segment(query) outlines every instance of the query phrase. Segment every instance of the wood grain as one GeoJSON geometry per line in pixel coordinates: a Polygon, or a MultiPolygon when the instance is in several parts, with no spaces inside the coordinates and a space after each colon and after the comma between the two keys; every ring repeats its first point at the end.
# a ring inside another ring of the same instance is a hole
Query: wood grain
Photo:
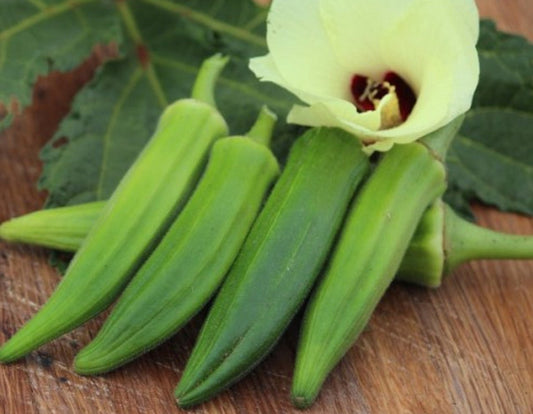
{"type": "MultiPolygon", "coordinates": [[[[328,379],[318,400],[308,413],[533,413],[533,328],[530,322],[533,314],[533,262],[482,261],[462,266],[437,291],[396,284],[392,286],[379,306],[366,331],[328,379]]],[[[201,314],[170,341],[147,355],[108,375],[94,378],[81,377],[73,373],[71,365],[75,353],[95,335],[103,316],[47,345],[18,363],[0,367],[0,413],[178,413],[172,395],[203,318],[201,314]]],[[[31,107],[18,117],[12,127],[0,135],[0,221],[41,208],[45,195],[37,191],[34,184],[40,174],[39,149],[51,136],[61,118],[66,114],[73,95],[90,77],[98,61],[97,55],[69,75],[56,73],[37,82],[31,107]]],[[[46,301],[60,277],[47,264],[47,252],[42,249],[0,243],[0,343],[4,341],[46,301]]],[[[297,319],[270,356],[249,376],[225,393],[192,411],[196,413],[294,413],[288,397],[298,328],[297,319]]],[[[521,33],[533,41],[533,3],[529,0],[478,0],[481,15],[494,18],[502,29],[521,33]]],[[[479,205],[474,208],[479,221],[486,226],[514,233],[533,234],[533,218],[507,214],[479,205]]]]}

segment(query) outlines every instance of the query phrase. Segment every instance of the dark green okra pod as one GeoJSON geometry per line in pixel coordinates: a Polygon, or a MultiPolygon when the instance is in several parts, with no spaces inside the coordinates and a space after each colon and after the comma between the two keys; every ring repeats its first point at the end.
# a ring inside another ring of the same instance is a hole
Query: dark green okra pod
{"type": "Polygon", "coordinates": [[[254,367],[269,351],[282,333],[305,298],[326,257],[353,193],[368,170],[368,162],[356,137],[337,129],[320,128],[311,130],[297,140],[291,151],[287,165],[261,212],[210,311],[176,391],[179,406],[189,406],[201,402],[233,383],[254,367]]]}
{"type": "Polygon", "coordinates": [[[218,287],[236,256],[260,208],[264,196],[279,173],[279,167],[274,155],[267,149],[275,119],[274,115],[264,109],[254,127],[246,137],[232,137],[221,139],[214,144],[207,168],[191,198],[159,244],[128,285],[95,339],[76,356],[75,371],[82,374],[99,374],[115,368],[156,346],[174,333],[196,313],[201,309],[218,287]]]}
{"type": "Polygon", "coordinates": [[[374,309],[395,275],[423,213],[445,189],[446,177],[445,170],[441,160],[449,143],[456,133],[461,122],[456,121],[424,139],[432,148],[420,142],[396,146],[385,154],[355,200],[332,254],[327,270],[313,294],[305,311],[298,348],[292,391],[293,403],[299,407],[307,407],[314,401],[326,376],[353,344],[367,323],[374,309]],[[434,151],[440,151],[440,158],[434,151]]]}
{"type": "Polygon", "coordinates": [[[193,90],[193,99],[182,99],[167,107],[161,116],[155,133],[121,181],[70,264],[64,277],[48,301],[37,314],[18,331],[0,350],[0,362],[12,362],[45,343],[78,326],[103,310],[113,301],[159,239],[183,205],[198,179],[207,159],[208,152],[214,141],[228,134],[226,123],[214,106],[213,92],[215,81],[227,59],[216,56],[203,63],[193,90]]]}

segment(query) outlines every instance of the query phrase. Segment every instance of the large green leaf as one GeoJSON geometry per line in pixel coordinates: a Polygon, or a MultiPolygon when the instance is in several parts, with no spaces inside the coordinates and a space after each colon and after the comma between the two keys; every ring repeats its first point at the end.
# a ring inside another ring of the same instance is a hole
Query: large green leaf
{"type": "Polygon", "coordinates": [[[0,124],[0,129],[8,125],[13,115],[11,109],[14,100],[21,109],[29,104],[33,85],[39,75],[44,75],[53,70],[68,71],[76,66],[89,55],[95,44],[121,43],[121,34],[118,17],[114,10],[114,2],[98,0],[1,0],[0,5],[0,104],[8,110],[7,115],[0,124]]]}
{"type": "Polygon", "coordinates": [[[473,108],[468,114],[460,134],[454,143],[448,157],[450,190],[445,198],[464,211],[470,200],[476,198],[505,210],[510,210],[533,214],[533,46],[523,38],[498,32],[492,22],[482,22],[480,40],[478,46],[481,68],[480,82],[474,99],[473,108]]]}
{"type": "MultiPolygon", "coordinates": [[[[8,104],[13,97],[22,106],[27,106],[35,78],[54,69],[68,70],[80,63],[97,43],[115,43],[120,49],[120,58],[106,63],[91,82],[77,95],[70,112],[51,141],[43,150],[44,171],[39,184],[50,193],[49,204],[54,205],[106,198],[151,134],[162,108],[168,103],[188,95],[197,69],[203,59],[219,51],[232,57],[217,88],[217,100],[234,133],[242,133],[249,127],[261,105],[267,104],[283,119],[294,98],[271,84],[258,82],[247,68],[248,58],[266,53],[264,37],[266,11],[256,6],[249,0],[135,0],[123,1],[101,0],[3,0],[0,4],[0,103],[8,104]]],[[[504,209],[533,213],[533,138],[533,47],[522,38],[498,32],[492,23],[483,21],[479,45],[481,77],[473,108],[449,154],[450,189],[446,196],[455,206],[467,210],[469,201],[475,197],[504,209]]],[[[284,157],[295,131],[282,122],[274,140],[274,149],[280,158],[284,157]]]]}
{"type": "MultiPolygon", "coordinates": [[[[42,155],[45,165],[41,186],[50,192],[49,204],[58,205],[108,197],[121,177],[153,131],[158,116],[165,105],[175,100],[188,96],[198,68],[204,58],[218,52],[229,55],[231,59],[217,86],[216,94],[218,105],[229,124],[232,133],[243,133],[249,128],[261,106],[265,103],[283,119],[293,99],[272,84],[259,83],[247,68],[249,56],[265,54],[264,27],[265,11],[248,0],[230,1],[204,1],[172,2],[165,0],[138,0],[119,4],[118,11],[123,20],[123,30],[129,36],[123,48],[124,58],[105,65],[95,78],[75,99],[71,113],[63,122],[49,145],[44,148],[42,155]],[[68,144],[57,146],[66,139],[68,144]]],[[[282,123],[274,140],[274,150],[283,157],[290,140],[287,127],[282,123]]]]}

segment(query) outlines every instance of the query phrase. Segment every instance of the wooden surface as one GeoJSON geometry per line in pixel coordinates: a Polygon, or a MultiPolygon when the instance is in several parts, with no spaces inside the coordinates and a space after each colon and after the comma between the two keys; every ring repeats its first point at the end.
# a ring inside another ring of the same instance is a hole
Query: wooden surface
{"type": "MultiPolygon", "coordinates": [[[[328,379],[318,400],[308,413],[533,413],[533,262],[491,262],[481,261],[460,267],[439,289],[434,291],[397,284],[390,289],[375,313],[367,330],[328,379]]],[[[18,363],[0,367],[0,413],[172,413],[181,411],[174,405],[172,394],[191,349],[202,319],[200,315],[174,338],[156,350],[109,375],[93,378],[80,377],[73,373],[71,365],[75,352],[92,338],[100,325],[102,317],[45,346],[18,363]]],[[[39,81],[35,90],[33,106],[19,117],[11,128],[0,135],[0,221],[41,208],[45,195],[38,192],[34,185],[40,173],[38,150],[51,136],[75,92],[90,76],[95,59],[68,75],[55,74],[48,79],[39,81]]],[[[46,301],[60,277],[47,264],[47,252],[43,249],[0,243],[0,344],[4,341],[46,301]]],[[[192,411],[201,413],[289,413],[294,411],[288,398],[298,326],[296,321],[271,355],[250,375],[230,390],[192,411]]],[[[533,3],[529,0],[478,0],[481,14],[495,18],[501,28],[523,34],[533,40],[533,3]]],[[[501,213],[477,205],[475,210],[481,224],[504,231],[533,235],[533,218],[501,213]]]]}

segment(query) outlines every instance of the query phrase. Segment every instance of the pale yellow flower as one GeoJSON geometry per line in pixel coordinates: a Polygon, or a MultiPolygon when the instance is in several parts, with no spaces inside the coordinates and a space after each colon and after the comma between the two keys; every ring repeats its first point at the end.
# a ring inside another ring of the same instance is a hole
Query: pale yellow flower
{"type": "Polygon", "coordinates": [[[274,0],[268,16],[267,39],[269,54],[251,60],[250,67],[261,80],[274,82],[295,94],[307,106],[295,105],[288,115],[288,122],[311,126],[336,126],[353,133],[365,142],[368,151],[390,149],[394,143],[405,143],[413,141],[446,124],[470,108],[479,73],[478,57],[475,47],[479,30],[479,19],[474,0],[274,0]],[[387,73],[396,83],[382,83],[387,73]]]}

